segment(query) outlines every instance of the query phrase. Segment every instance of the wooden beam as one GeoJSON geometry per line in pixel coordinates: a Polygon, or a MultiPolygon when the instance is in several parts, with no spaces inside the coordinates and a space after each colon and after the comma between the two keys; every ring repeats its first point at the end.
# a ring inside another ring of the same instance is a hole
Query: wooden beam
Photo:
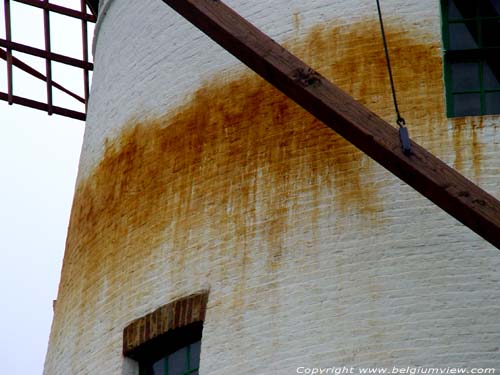
{"type": "Polygon", "coordinates": [[[99,0],[86,0],[86,2],[92,13],[96,18],[98,14],[99,3],[99,0]]]}
{"type": "Polygon", "coordinates": [[[397,130],[337,87],[218,0],[162,0],[249,67],[312,114],[384,167],[495,246],[500,249],[500,202],[439,159],[412,141],[412,153],[406,156],[402,151],[397,130]]]}

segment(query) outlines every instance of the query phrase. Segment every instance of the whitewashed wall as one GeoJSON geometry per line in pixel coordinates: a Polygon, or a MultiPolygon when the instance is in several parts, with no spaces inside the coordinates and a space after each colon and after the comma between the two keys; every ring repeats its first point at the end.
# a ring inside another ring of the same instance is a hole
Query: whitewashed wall
{"type": "MultiPolygon", "coordinates": [[[[252,86],[257,81],[232,57],[159,0],[107,0],[101,6],[95,43],[95,72],[71,227],[44,375],[136,374],[135,364],[121,356],[122,330],[129,322],[178,297],[204,289],[210,290],[207,318],[203,332],[201,374],[295,374],[298,367],[364,366],[489,367],[500,371],[500,252],[365,157],[350,161],[351,149],[342,143],[323,140],[330,134],[317,129],[300,133],[302,113],[290,115],[297,133],[268,130],[258,144],[246,144],[237,124],[214,126],[237,133],[219,137],[221,150],[234,144],[239,146],[227,156],[208,140],[200,141],[201,152],[186,141],[185,155],[200,152],[201,157],[163,177],[171,183],[153,199],[166,205],[164,211],[149,207],[152,182],[145,182],[145,190],[112,197],[109,212],[102,208],[87,212],[85,206],[106,207],[88,200],[130,171],[155,174],[152,163],[169,163],[169,159],[151,157],[152,128],[161,139],[184,140],[168,115],[197,105],[195,92],[201,87],[224,87],[244,77],[252,86]],[[132,140],[141,144],[132,150],[146,161],[125,168],[118,160],[132,140]],[[288,153],[276,155],[266,145],[280,144],[288,153]],[[284,170],[280,168],[287,157],[294,160],[284,170]],[[137,135],[124,136],[138,125],[137,135]],[[309,135],[322,137],[301,143],[309,135]],[[261,152],[248,157],[254,148],[261,152]]],[[[393,48],[408,40],[419,47],[393,49],[396,77],[404,65],[407,82],[399,81],[401,107],[413,137],[497,197],[499,193],[500,140],[497,127],[499,116],[453,120],[445,119],[442,93],[439,2],[388,0],[382,3],[393,48]],[[417,48],[427,57],[419,62],[409,53],[417,48]]],[[[375,1],[226,0],[229,5],[276,40],[282,42],[384,118],[393,119],[380,39],[377,34],[375,1]],[[327,43],[330,28],[340,35],[322,59],[315,59],[322,51],[307,46],[320,39],[327,43]],[[362,55],[375,52],[381,56],[375,71],[362,55]],[[354,75],[334,73],[348,62],[354,75]],[[337,64],[329,71],[328,61],[337,64]]],[[[269,100],[267,111],[273,113],[273,98],[269,100]]],[[[216,111],[208,100],[206,112],[216,111]]]]}

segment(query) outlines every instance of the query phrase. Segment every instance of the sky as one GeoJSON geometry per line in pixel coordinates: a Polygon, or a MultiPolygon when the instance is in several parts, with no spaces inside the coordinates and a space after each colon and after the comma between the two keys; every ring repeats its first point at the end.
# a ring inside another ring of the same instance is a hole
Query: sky
{"type": "MultiPolygon", "coordinates": [[[[66,236],[84,130],[83,122],[16,105],[11,106],[0,100],[0,340],[0,374],[19,375],[42,374],[53,314],[52,301],[56,299],[66,236]]],[[[42,48],[43,44],[43,14],[40,10],[24,4],[12,2],[12,33],[14,41],[42,48]]],[[[79,21],[58,15],[51,15],[52,43],[54,51],[81,59],[81,27],[79,21]]],[[[14,94],[45,101],[45,83],[15,69],[14,74],[14,94]]],[[[54,64],[54,80],[77,92],[82,93],[83,83],[81,70],[54,64]]],[[[81,105],[63,94],[54,92],[55,104],[82,111],[81,105]]],[[[44,73],[45,61],[18,53],[15,56],[44,73]]],[[[6,92],[6,63],[0,59],[0,91],[6,92]]],[[[79,0],[51,0],[51,3],[78,8],[79,0]]],[[[3,1],[0,7],[0,38],[5,39],[3,1]]],[[[88,35],[92,37],[92,27],[88,35]]]]}

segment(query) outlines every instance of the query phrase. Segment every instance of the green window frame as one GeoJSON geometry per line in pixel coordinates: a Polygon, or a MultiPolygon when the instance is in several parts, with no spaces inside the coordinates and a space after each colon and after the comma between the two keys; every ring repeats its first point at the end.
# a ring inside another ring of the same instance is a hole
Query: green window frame
{"type": "Polygon", "coordinates": [[[199,375],[200,352],[201,344],[201,339],[194,342],[181,347],[172,352],[165,355],[158,359],[139,361],[139,375],[199,375]]]}
{"type": "Polygon", "coordinates": [[[456,117],[495,114],[500,114],[500,0],[441,0],[443,46],[444,48],[444,70],[447,116],[456,117]]]}

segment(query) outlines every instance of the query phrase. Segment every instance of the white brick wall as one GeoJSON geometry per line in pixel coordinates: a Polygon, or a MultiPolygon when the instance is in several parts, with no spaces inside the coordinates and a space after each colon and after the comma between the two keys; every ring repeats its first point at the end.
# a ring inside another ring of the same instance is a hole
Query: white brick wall
{"type": "MultiPolygon", "coordinates": [[[[161,195],[166,209],[152,212],[169,216],[163,221],[132,200],[149,203],[149,191],[116,198],[130,203],[130,209],[105,217],[87,234],[78,229],[81,222],[73,218],[44,375],[137,374],[134,363],[121,357],[122,329],[131,321],[180,296],[210,288],[208,311],[203,333],[201,374],[296,374],[296,367],[367,366],[490,367],[500,371],[500,252],[366,158],[350,164],[350,149],[340,145],[337,150],[321,138],[330,135],[320,130],[300,134],[301,121],[293,123],[294,133],[266,128],[261,143],[247,145],[237,126],[214,125],[227,130],[220,149],[209,155],[209,138],[202,143],[202,159],[176,171],[161,195]],[[276,157],[265,146],[276,141],[291,153],[276,157]],[[217,157],[233,144],[241,146],[219,163],[217,157]],[[284,172],[276,172],[288,157],[292,160],[284,172]],[[303,137],[313,136],[301,146],[303,137]],[[257,149],[254,157],[244,156],[257,149]]],[[[175,128],[164,116],[184,105],[189,108],[194,91],[218,77],[216,87],[247,76],[237,61],[158,0],[108,0],[107,13],[101,13],[95,48],[95,71],[78,184],[98,195],[103,182],[94,176],[106,163],[105,148],[114,142],[116,152],[127,145],[116,141],[133,126],[175,128]]],[[[230,5],[272,37],[285,44],[380,115],[392,121],[393,117],[385,72],[362,57],[374,49],[367,26],[376,20],[375,1],[227,0],[230,5]],[[336,48],[316,50],[308,45],[332,28],[340,34],[324,38],[336,48]]],[[[401,90],[400,105],[413,137],[493,194],[499,196],[500,156],[498,116],[461,120],[447,120],[443,114],[442,80],[424,80],[442,68],[415,59],[400,47],[393,49],[396,77],[405,67],[413,82],[395,81],[401,90]]],[[[410,38],[428,58],[440,59],[440,23],[438,1],[391,1],[382,3],[393,48],[410,38]]],[[[151,158],[144,156],[149,161],[129,168],[143,168],[146,182],[151,158]]],[[[73,213],[86,204],[77,193],[73,213]]],[[[108,175],[110,182],[120,178],[122,169],[108,175]]],[[[138,139],[155,140],[146,129],[138,139]]],[[[199,152],[189,146],[185,154],[199,152]]],[[[207,114],[215,110],[208,101],[207,114]]]]}
{"type": "MultiPolygon", "coordinates": [[[[114,136],[130,119],[161,115],[184,100],[200,83],[215,74],[235,66],[239,62],[161,1],[157,0],[144,0],[139,4],[133,0],[106,0],[99,6],[107,12],[98,21],[98,33],[94,41],[96,68],[88,121],[88,129],[80,169],[83,176],[98,161],[102,151],[102,138],[114,136]],[[94,135],[93,124],[107,123],[107,127],[97,126],[99,133],[94,135]],[[96,108],[102,106],[107,109],[103,111],[96,108]],[[131,105],[132,96],[136,105],[131,105]]],[[[324,0],[302,1],[297,0],[279,1],[256,0],[251,2],[238,0],[224,2],[278,41],[284,41],[306,32],[313,26],[332,22],[344,24],[358,20],[377,17],[375,2],[370,0],[348,1],[328,1],[324,0]],[[293,30],[295,14],[300,18],[300,31],[293,30]]],[[[389,1],[383,6],[386,14],[397,14],[400,25],[404,28],[409,24],[414,24],[417,16],[421,27],[437,36],[440,32],[439,5],[434,1],[424,7],[421,2],[389,1]]]]}

